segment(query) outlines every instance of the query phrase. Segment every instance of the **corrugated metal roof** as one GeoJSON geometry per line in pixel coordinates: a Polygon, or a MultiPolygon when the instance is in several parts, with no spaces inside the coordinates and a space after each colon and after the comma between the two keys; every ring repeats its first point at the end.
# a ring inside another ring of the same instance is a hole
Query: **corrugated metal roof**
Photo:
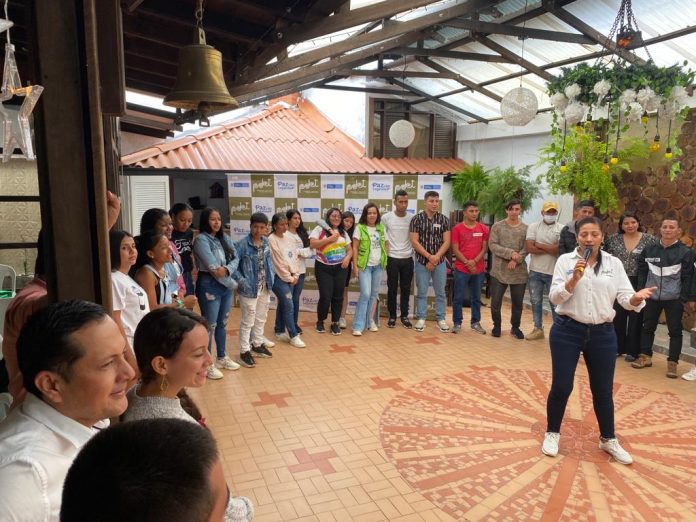
{"type": "Polygon", "coordinates": [[[123,166],[159,169],[217,170],[251,172],[362,173],[411,174],[450,174],[462,169],[465,163],[458,159],[384,159],[368,158],[364,156],[364,148],[351,138],[339,130],[307,100],[300,100],[297,106],[292,108],[284,103],[277,103],[256,115],[157,144],[124,156],[121,162],[123,166]]]}

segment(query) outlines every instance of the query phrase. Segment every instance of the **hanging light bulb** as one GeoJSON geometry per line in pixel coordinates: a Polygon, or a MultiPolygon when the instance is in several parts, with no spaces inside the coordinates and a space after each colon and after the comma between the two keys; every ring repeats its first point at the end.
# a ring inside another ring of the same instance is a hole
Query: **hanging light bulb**
{"type": "Polygon", "coordinates": [[[649,118],[647,111],[644,111],[641,117],[641,122],[643,125],[647,125],[649,118]]]}
{"type": "Polygon", "coordinates": [[[610,161],[611,165],[615,165],[618,164],[619,160],[618,156],[617,151],[614,151],[610,159],[610,161]]]}
{"type": "Polygon", "coordinates": [[[650,151],[654,153],[659,151],[660,147],[660,135],[656,134],[653,140],[653,142],[650,146],[650,151]]]}
{"type": "Polygon", "coordinates": [[[565,159],[562,159],[559,168],[560,172],[564,173],[567,172],[568,168],[567,164],[565,159]]]}
{"type": "Polygon", "coordinates": [[[669,160],[672,159],[673,155],[672,149],[671,147],[667,147],[664,155],[665,159],[669,160]]]}

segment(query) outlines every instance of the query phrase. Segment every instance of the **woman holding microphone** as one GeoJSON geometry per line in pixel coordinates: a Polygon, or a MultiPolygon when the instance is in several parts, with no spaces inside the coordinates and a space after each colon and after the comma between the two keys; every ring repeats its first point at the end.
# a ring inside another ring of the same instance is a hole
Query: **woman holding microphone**
{"type": "Polygon", "coordinates": [[[550,344],[552,363],[552,385],[547,401],[547,430],[542,447],[543,454],[554,457],[558,454],[561,425],[568,399],[572,391],[576,367],[581,351],[587,367],[595,412],[598,421],[600,434],[599,448],[613,456],[615,460],[623,464],[632,464],[632,456],[620,446],[614,431],[613,381],[617,349],[616,335],[612,321],[615,314],[613,306],[615,300],[627,310],[639,311],[656,288],[646,288],[638,291],[634,290],[620,260],[599,250],[604,239],[600,220],[594,217],[586,217],[576,222],[578,248],[574,251],[560,256],[556,263],[549,296],[551,302],[556,305],[556,317],[550,333],[550,344]]]}

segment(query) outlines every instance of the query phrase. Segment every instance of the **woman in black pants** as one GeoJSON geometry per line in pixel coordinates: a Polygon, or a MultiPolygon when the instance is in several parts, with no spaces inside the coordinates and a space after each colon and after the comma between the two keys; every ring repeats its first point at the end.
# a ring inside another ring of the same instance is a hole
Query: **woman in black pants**
{"type": "Polygon", "coordinates": [[[315,227],[310,234],[310,247],[316,250],[314,269],[319,291],[319,300],[317,308],[317,317],[316,332],[325,333],[324,323],[331,308],[331,325],[330,330],[333,335],[340,335],[341,331],[339,322],[348,269],[352,256],[352,250],[349,238],[343,227],[342,214],[338,208],[331,208],[326,213],[325,220],[330,229],[326,230],[320,226],[315,227]]]}
{"type": "Polygon", "coordinates": [[[555,458],[559,450],[560,429],[567,402],[573,387],[575,372],[580,354],[582,351],[588,372],[594,407],[600,430],[599,448],[611,455],[621,464],[632,464],[632,456],[620,446],[614,431],[613,381],[616,359],[616,334],[612,323],[615,313],[613,306],[615,299],[624,309],[640,311],[655,289],[650,287],[635,292],[620,260],[599,250],[604,239],[599,218],[587,217],[575,223],[579,247],[574,251],[560,256],[556,263],[548,299],[557,306],[556,317],[550,333],[550,344],[552,363],[552,385],[547,401],[547,430],[542,448],[544,454],[555,458]],[[588,249],[589,256],[586,262],[584,255],[588,249]]]}
{"type": "MultiPolygon", "coordinates": [[[[638,269],[638,260],[642,251],[648,246],[658,241],[656,237],[641,231],[641,225],[637,215],[633,212],[627,211],[619,218],[617,234],[608,237],[604,244],[604,250],[616,257],[621,261],[634,289],[637,289],[638,269]]],[[[617,337],[617,347],[618,355],[624,355],[627,362],[635,361],[640,353],[641,336],[643,321],[643,311],[637,312],[626,310],[615,302],[614,307],[616,315],[613,321],[617,337]]]]}

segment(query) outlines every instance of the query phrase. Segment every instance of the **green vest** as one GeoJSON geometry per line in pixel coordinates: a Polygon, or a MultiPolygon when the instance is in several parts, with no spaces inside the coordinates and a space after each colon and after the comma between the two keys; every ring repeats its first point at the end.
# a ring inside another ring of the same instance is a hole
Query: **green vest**
{"type": "MultiPolygon", "coordinates": [[[[357,224],[354,235],[359,241],[357,257],[357,265],[359,269],[364,270],[367,266],[368,260],[370,256],[372,242],[367,230],[367,226],[362,224],[357,224]]],[[[380,265],[382,268],[386,268],[387,258],[387,254],[385,244],[384,226],[380,223],[375,225],[375,229],[379,235],[381,251],[380,258],[380,265]]]]}

